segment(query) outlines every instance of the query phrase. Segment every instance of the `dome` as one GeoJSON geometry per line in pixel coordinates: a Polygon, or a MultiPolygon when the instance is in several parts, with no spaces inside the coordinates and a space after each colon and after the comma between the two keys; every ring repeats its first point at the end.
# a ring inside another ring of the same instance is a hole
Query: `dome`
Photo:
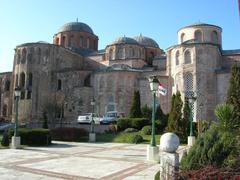
{"type": "Polygon", "coordinates": [[[85,32],[89,33],[94,34],[92,29],[86,24],[81,22],[72,22],[65,24],[60,28],[58,32],[72,31],[81,32],[85,32]]]}
{"type": "Polygon", "coordinates": [[[148,37],[143,36],[140,34],[141,35],[133,38],[139,43],[139,44],[144,46],[149,47],[159,48],[159,46],[156,41],[155,41],[152,39],[148,37]]]}
{"type": "Polygon", "coordinates": [[[134,44],[138,45],[138,43],[135,39],[124,36],[125,37],[120,37],[114,40],[111,44],[111,45],[114,44],[134,44]]]}
{"type": "Polygon", "coordinates": [[[221,27],[211,24],[209,24],[201,22],[196,22],[198,23],[194,23],[192,24],[179,29],[178,31],[180,31],[182,29],[194,27],[197,27],[208,26],[220,29],[223,29],[221,27]]]}

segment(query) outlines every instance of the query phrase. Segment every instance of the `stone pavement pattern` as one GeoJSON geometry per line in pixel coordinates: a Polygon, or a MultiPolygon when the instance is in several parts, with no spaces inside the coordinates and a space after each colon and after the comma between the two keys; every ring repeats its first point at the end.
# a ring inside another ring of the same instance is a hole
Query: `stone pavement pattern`
{"type": "Polygon", "coordinates": [[[45,179],[49,180],[64,179],[68,179],[91,180],[95,179],[106,180],[118,180],[122,179],[127,180],[141,180],[143,179],[150,180],[154,179],[154,175],[159,169],[159,164],[146,162],[146,149],[147,145],[119,144],[117,143],[84,143],[54,142],[54,144],[48,147],[28,147],[20,150],[8,149],[0,150],[0,180],[10,180],[14,179],[21,180],[32,180],[45,179]]]}
{"type": "Polygon", "coordinates": [[[30,147],[18,150],[8,149],[0,150],[0,180],[11,179],[27,180],[32,179],[81,179],[87,180],[96,179],[102,179],[107,180],[114,179],[153,179],[155,174],[159,168],[159,164],[150,163],[146,162],[146,145],[119,144],[115,143],[84,143],[54,142],[54,145],[47,147],[30,147]]]}

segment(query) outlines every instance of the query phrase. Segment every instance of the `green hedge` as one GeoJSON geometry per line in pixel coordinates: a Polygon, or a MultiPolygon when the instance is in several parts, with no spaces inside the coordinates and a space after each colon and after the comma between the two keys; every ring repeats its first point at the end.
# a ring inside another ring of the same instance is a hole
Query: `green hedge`
{"type": "Polygon", "coordinates": [[[117,123],[117,127],[118,131],[122,131],[128,128],[134,128],[138,130],[139,130],[143,129],[141,128],[147,125],[149,125],[149,120],[145,118],[122,118],[118,120],[117,123]]]}
{"type": "Polygon", "coordinates": [[[79,141],[83,138],[87,136],[88,136],[88,132],[84,129],[80,128],[55,128],[57,129],[52,129],[51,131],[51,135],[53,140],[68,141],[79,141]]]}
{"type": "MultiPolygon", "coordinates": [[[[24,145],[36,145],[38,146],[43,145],[47,145],[51,144],[51,138],[50,131],[47,129],[33,129],[21,128],[19,129],[18,130],[19,135],[21,138],[21,144],[24,145]]],[[[14,134],[14,130],[12,128],[9,132],[11,138],[14,134]]]]}

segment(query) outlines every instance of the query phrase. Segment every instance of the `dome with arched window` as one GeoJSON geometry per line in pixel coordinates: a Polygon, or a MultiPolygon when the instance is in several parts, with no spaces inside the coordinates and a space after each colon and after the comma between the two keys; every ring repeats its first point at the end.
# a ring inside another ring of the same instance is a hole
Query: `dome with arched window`
{"type": "Polygon", "coordinates": [[[140,34],[139,36],[133,38],[139,43],[139,44],[146,47],[150,47],[159,48],[159,46],[156,41],[151,38],[143,36],[140,34]]]}
{"type": "Polygon", "coordinates": [[[62,26],[58,31],[58,33],[61,32],[71,31],[80,32],[86,32],[92,34],[94,34],[92,29],[91,28],[91,27],[84,23],[80,22],[69,22],[71,23],[67,23],[62,26]]]}

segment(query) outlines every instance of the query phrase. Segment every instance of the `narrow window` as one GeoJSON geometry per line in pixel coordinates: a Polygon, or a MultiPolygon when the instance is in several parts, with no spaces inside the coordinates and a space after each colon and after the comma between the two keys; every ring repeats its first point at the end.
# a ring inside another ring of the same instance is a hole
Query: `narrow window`
{"type": "Polygon", "coordinates": [[[32,86],[32,73],[29,73],[28,81],[28,85],[31,86],[32,86]]]}
{"type": "Polygon", "coordinates": [[[83,47],[83,38],[84,37],[80,36],[79,43],[80,47],[83,47]]]}
{"type": "Polygon", "coordinates": [[[25,87],[25,73],[23,71],[20,75],[20,87],[23,88],[25,87]]]}
{"type": "Polygon", "coordinates": [[[90,41],[88,37],[87,39],[87,48],[91,47],[90,46],[90,41]]]}
{"type": "Polygon", "coordinates": [[[28,90],[30,91],[27,91],[27,99],[31,99],[32,95],[32,91],[28,90]]]}
{"type": "Polygon", "coordinates": [[[15,79],[15,87],[19,86],[18,85],[18,74],[16,74],[15,79]]]}
{"type": "Polygon", "coordinates": [[[57,90],[61,90],[62,88],[62,81],[59,79],[58,78],[57,90]]]}
{"type": "Polygon", "coordinates": [[[66,37],[64,35],[62,38],[62,44],[60,45],[65,46],[66,37]]]}
{"type": "Polygon", "coordinates": [[[177,65],[179,65],[179,51],[177,51],[175,56],[176,64],[177,65]]]}
{"type": "Polygon", "coordinates": [[[185,33],[182,33],[181,36],[181,42],[182,44],[185,40],[185,33]]]}
{"type": "Polygon", "coordinates": [[[21,91],[21,97],[19,98],[24,99],[25,99],[25,91],[23,91],[25,90],[21,91]]]}
{"type": "Polygon", "coordinates": [[[195,31],[195,41],[198,42],[202,42],[202,32],[200,30],[196,30],[198,31],[195,31]]]}
{"type": "Polygon", "coordinates": [[[190,64],[191,62],[191,53],[187,50],[184,54],[184,60],[185,64],[190,64]]]}
{"type": "Polygon", "coordinates": [[[57,36],[56,41],[55,43],[57,44],[55,45],[59,45],[59,38],[57,36]]]}
{"type": "Polygon", "coordinates": [[[113,60],[113,50],[111,48],[109,51],[109,60],[113,60]]]}
{"type": "Polygon", "coordinates": [[[10,81],[8,79],[5,83],[4,91],[5,89],[5,91],[9,91],[10,89],[10,81]]]}
{"type": "Polygon", "coordinates": [[[212,42],[216,44],[218,44],[218,33],[215,31],[213,31],[212,34],[212,42]]]}
{"type": "Polygon", "coordinates": [[[86,75],[88,76],[84,79],[84,86],[89,87],[90,87],[90,75],[86,75]]]}

